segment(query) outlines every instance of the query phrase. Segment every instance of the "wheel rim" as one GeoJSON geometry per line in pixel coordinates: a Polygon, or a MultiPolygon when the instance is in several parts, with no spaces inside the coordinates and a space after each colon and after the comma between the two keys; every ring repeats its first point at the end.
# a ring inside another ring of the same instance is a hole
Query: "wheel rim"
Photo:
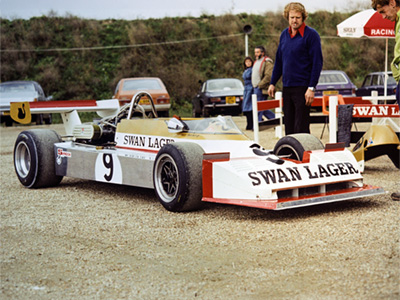
{"type": "Polygon", "coordinates": [[[31,154],[29,149],[26,143],[24,142],[20,142],[17,146],[15,152],[15,164],[16,170],[19,176],[22,177],[26,177],[28,174],[31,168],[31,154]]]}
{"type": "Polygon", "coordinates": [[[179,175],[177,167],[174,161],[171,156],[167,154],[160,155],[160,157],[156,165],[155,172],[156,172],[155,177],[155,186],[158,193],[160,197],[164,202],[168,203],[174,200],[179,188],[179,175]]]}
{"type": "Polygon", "coordinates": [[[292,146],[288,145],[282,145],[277,149],[276,154],[277,156],[286,158],[293,159],[299,161],[303,160],[300,158],[298,153],[292,146]]]}

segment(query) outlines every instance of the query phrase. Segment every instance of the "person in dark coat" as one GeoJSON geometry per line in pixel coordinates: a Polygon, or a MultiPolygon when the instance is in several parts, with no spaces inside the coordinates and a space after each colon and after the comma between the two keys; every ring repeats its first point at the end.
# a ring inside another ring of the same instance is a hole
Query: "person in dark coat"
{"type": "Polygon", "coordinates": [[[244,92],[243,96],[242,109],[243,113],[246,117],[247,124],[246,126],[246,130],[252,130],[253,128],[252,105],[252,96],[253,92],[252,79],[251,81],[252,75],[252,67],[254,62],[252,58],[249,56],[245,58],[243,63],[244,67],[244,71],[242,76],[244,83],[244,92]]]}

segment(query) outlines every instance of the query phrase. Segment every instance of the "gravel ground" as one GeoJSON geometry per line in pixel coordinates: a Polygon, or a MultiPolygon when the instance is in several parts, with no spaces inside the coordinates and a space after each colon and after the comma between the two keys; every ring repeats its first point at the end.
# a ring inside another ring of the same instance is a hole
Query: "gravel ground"
{"type": "MultiPolygon", "coordinates": [[[[12,161],[13,146],[18,133],[27,128],[14,126],[9,128],[0,127],[1,141],[1,280],[0,299],[9,299],[400,299],[400,282],[399,231],[400,202],[390,200],[390,193],[400,190],[399,181],[400,173],[386,156],[368,162],[364,175],[365,182],[383,187],[388,192],[384,195],[280,212],[214,204],[209,204],[201,211],[186,213],[169,213],[158,203],[153,190],[105,184],[66,178],[55,188],[32,190],[22,187],[15,174],[12,161]]],[[[261,145],[271,149],[276,141],[273,130],[261,132],[261,145]]],[[[322,125],[312,125],[312,133],[319,137],[322,125]]],[[[42,128],[53,128],[64,133],[62,125],[42,126],[42,128]]],[[[244,128],[244,118],[236,117],[239,127],[244,128]]],[[[324,143],[329,138],[325,130],[324,143]]],[[[251,137],[253,132],[245,131],[251,137]]]]}

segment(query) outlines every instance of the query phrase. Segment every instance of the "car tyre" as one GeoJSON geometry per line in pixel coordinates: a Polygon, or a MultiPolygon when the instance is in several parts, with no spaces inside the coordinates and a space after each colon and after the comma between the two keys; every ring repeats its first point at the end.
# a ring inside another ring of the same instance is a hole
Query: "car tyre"
{"type": "Polygon", "coordinates": [[[208,108],[204,107],[202,109],[202,116],[206,118],[210,116],[210,113],[208,108]]]}
{"type": "Polygon", "coordinates": [[[47,114],[49,115],[45,118],[44,119],[45,124],[49,124],[48,125],[52,124],[52,114],[47,114]]]}
{"type": "Polygon", "coordinates": [[[55,170],[55,162],[54,143],[60,142],[61,140],[60,136],[53,130],[43,129],[31,129],[33,130],[23,131],[18,136],[14,148],[14,167],[19,180],[21,184],[28,188],[36,188],[56,186],[62,180],[63,176],[57,176],[55,170]]]}
{"type": "Polygon", "coordinates": [[[13,121],[11,117],[5,117],[5,126],[7,127],[11,127],[13,125],[13,121]]]}
{"type": "Polygon", "coordinates": [[[43,125],[44,117],[43,119],[43,114],[37,114],[36,117],[36,125],[43,125]]]}
{"type": "Polygon", "coordinates": [[[275,155],[282,157],[293,159],[299,161],[303,161],[303,155],[305,151],[317,150],[324,149],[324,146],[319,139],[314,136],[310,134],[293,134],[284,137],[279,140],[275,146],[273,151],[275,155]]]}
{"type": "Polygon", "coordinates": [[[196,112],[196,110],[193,106],[192,113],[192,117],[197,118],[201,117],[201,113],[196,112]]]}
{"type": "Polygon", "coordinates": [[[201,200],[202,196],[202,160],[204,151],[199,145],[192,143],[184,143],[176,143],[168,144],[159,151],[155,160],[153,172],[153,178],[154,188],[158,198],[161,203],[168,211],[179,212],[195,210],[200,208],[202,204],[201,200]]]}

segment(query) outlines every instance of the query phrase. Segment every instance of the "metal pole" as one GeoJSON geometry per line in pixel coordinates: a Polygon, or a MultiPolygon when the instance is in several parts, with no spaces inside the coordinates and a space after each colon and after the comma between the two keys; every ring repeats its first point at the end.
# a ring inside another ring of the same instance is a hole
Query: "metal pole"
{"type": "Polygon", "coordinates": [[[388,66],[387,68],[388,62],[388,38],[386,38],[386,43],[385,60],[385,68],[384,85],[384,98],[385,98],[384,102],[386,105],[387,89],[388,71],[388,66]]]}
{"type": "Polygon", "coordinates": [[[275,109],[276,117],[277,119],[278,117],[280,121],[279,126],[275,127],[275,137],[282,138],[283,127],[282,110],[283,105],[282,104],[282,92],[276,92],[275,99],[278,100],[279,100],[279,107],[275,109]]]}
{"type": "Polygon", "coordinates": [[[245,34],[245,55],[247,58],[248,54],[248,34],[245,34]]]}
{"type": "Polygon", "coordinates": [[[255,143],[259,144],[259,133],[258,114],[258,109],[257,100],[257,96],[256,94],[252,94],[252,105],[253,121],[253,125],[254,139],[255,143]]]}
{"type": "Polygon", "coordinates": [[[337,141],[337,110],[338,100],[338,96],[330,96],[329,99],[329,142],[332,143],[336,143],[337,141]]]}

